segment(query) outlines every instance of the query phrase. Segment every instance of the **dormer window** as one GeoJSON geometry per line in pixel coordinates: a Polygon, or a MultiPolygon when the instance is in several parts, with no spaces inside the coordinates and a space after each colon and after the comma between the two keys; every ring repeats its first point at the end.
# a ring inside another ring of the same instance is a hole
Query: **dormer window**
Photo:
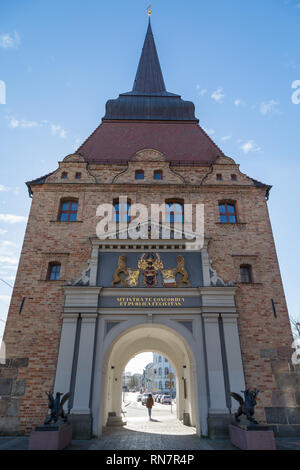
{"type": "Polygon", "coordinates": [[[163,179],[163,175],[161,170],[155,170],[154,173],[154,180],[161,180],[163,179]]]}
{"type": "Polygon", "coordinates": [[[68,175],[68,173],[66,172],[62,172],[61,175],[61,179],[67,179],[68,175]]]}
{"type": "Polygon", "coordinates": [[[142,170],[136,170],[135,173],[135,179],[138,180],[143,180],[144,178],[144,171],[142,170]]]}

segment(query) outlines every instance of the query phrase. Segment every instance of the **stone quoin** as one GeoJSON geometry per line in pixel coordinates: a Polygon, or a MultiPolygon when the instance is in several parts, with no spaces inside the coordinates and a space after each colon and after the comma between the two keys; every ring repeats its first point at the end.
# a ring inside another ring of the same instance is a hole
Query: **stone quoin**
{"type": "Polygon", "coordinates": [[[245,175],[233,158],[226,156],[200,126],[194,112],[194,105],[166,89],[149,20],[147,32],[132,91],[126,92],[107,102],[105,115],[98,127],[77,150],[60,161],[56,170],[26,183],[32,203],[4,335],[7,359],[5,364],[0,364],[0,429],[2,434],[27,434],[44,420],[47,410],[45,391],[72,392],[69,407],[74,437],[100,436],[110,416],[121,419],[121,388],[124,367],[133,356],[144,351],[152,351],[168,358],[176,373],[177,417],[196,427],[199,436],[222,436],[227,433],[231,415],[238,405],[229,394],[254,387],[260,390],[255,418],[283,435],[300,433],[300,379],[291,362],[292,338],[286,304],[267,206],[271,186],[245,175]],[[97,207],[102,204],[114,204],[116,225],[130,220],[130,205],[137,203],[146,205],[166,203],[167,209],[174,205],[167,215],[171,225],[184,221],[184,204],[204,205],[204,245],[197,251],[188,251],[185,239],[177,239],[172,230],[169,238],[143,239],[120,238],[100,240],[96,235],[97,207]],[[127,205],[118,203],[121,196],[127,196],[127,205]]]}

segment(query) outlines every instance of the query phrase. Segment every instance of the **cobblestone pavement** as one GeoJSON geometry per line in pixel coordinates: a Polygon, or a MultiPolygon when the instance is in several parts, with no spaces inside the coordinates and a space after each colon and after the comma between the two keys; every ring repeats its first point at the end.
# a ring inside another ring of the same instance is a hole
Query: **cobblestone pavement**
{"type": "MultiPolygon", "coordinates": [[[[105,429],[101,439],[81,440],[73,440],[71,446],[66,450],[169,450],[239,450],[232,445],[229,439],[215,440],[197,437],[195,428],[191,427],[185,426],[176,419],[175,408],[171,414],[169,405],[157,405],[154,407],[151,421],[149,421],[146,408],[135,402],[124,403],[123,411],[127,424],[122,427],[110,427],[105,429]]],[[[0,450],[24,450],[28,449],[28,437],[15,437],[0,437],[0,450]]],[[[282,450],[300,450],[300,438],[276,438],[277,449],[282,450]]]]}

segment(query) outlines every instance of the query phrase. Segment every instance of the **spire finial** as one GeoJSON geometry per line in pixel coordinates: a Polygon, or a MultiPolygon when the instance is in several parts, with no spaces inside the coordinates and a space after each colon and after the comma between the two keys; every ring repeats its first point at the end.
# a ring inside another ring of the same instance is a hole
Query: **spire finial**
{"type": "Polygon", "coordinates": [[[152,7],[153,6],[149,5],[148,4],[147,11],[149,18],[149,20],[152,13],[152,7]]]}

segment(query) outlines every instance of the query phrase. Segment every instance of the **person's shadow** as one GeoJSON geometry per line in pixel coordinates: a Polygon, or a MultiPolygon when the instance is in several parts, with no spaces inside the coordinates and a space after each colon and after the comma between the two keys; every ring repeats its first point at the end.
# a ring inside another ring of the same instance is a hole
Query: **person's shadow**
{"type": "Polygon", "coordinates": [[[155,422],[159,422],[161,421],[151,418],[150,417],[150,421],[155,422]]]}

